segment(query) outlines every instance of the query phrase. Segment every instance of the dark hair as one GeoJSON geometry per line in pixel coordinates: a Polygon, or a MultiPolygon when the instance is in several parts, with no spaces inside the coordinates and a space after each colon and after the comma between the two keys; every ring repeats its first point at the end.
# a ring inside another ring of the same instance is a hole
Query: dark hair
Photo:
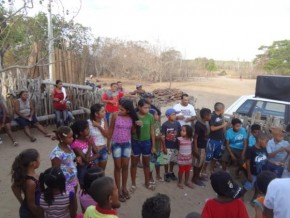
{"type": "Polygon", "coordinates": [[[235,126],[237,124],[242,124],[241,120],[237,118],[233,118],[231,122],[232,126],[235,126]]]}
{"type": "Polygon", "coordinates": [[[25,178],[26,177],[28,168],[31,162],[36,161],[38,160],[39,156],[39,152],[35,149],[25,149],[27,150],[23,150],[18,156],[17,155],[12,165],[11,173],[12,177],[11,179],[14,184],[18,187],[22,189],[24,188],[25,178]]]}
{"type": "Polygon", "coordinates": [[[112,194],[114,189],[114,181],[111,177],[107,177],[105,176],[100,178],[99,178],[96,180],[94,180],[90,187],[90,188],[89,192],[91,197],[95,200],[101,208],[104,207],[107,202],[112,194]]]}
{"type": "Polygon", "coordinates": [[[123,83],[121,81],[117,81],[117,85],[119,83],[123,83]]]}
{"type": "Polygon", "coordinates": [[[66,126],[62,126],[60,127],[55,131],[54,131],[56,135],[56,139],[59,141],[64,138],[68,136],[67,135],[71,132],[72,132],[72,129],[70,127],[66,126]]]}
{"type": "Polygon", "coordinates": [[[251,125],[251,130],[252,132],[256,130],[261,130],[261,126],[258,124],[255,124],[251,125]]]}
{"type": "Polygon", "coordinates": [[[269,183],[276,178],[276,174],[273,172],[266,170],[264,171],[263,171],[257,176],[256,185],[256,186],[261,193],[266,194],[269,183]]]}
{"type": "Polygon", "coordinates": [[[56,80],[56,85],[57,85],[63,81],[60,80],[56,80]]]}
{"type": "Polygon", "coordinates": [[[290,131],[290,125],[289,123],[286,127],[285,131],[288,132],[290,131]]]}
{"type": "Polygon", "coordinates": [[[185,97],[189,97],[189,95],[185,93],[181,95],[181,99],[183,99],[185,97]]]}
{"type": "Polygon", "coordinates": [[[214,106],[214,110],[216,111],[220,111],[221,110],[225,108],[223,107],[225,107],[223,103],[219,102],[216,102],[214,106]]]}
{"type": "Polygon", "coordinates": [[[256,136],[256,139],[257,141],[262,140],[266,140],[264,139],[268,140],[269,138],[269,137],[266,133],[262,132],[261,132],[256,136]]]}
{"type": "Polygon", "coordinates": [[[88,121],[84,120],[77,120],[79,121],[75,121],[72,125],[71,128],[73,132],[73,138],[76,139],[80,136],[81,132],[83,132],[87,127],[88,129],[89,125],[88,121]]]}
{"type": "Polygon", "coordinates": [[[29,92],[27,90],[24,90],[20,91],[20,92],[18,96],[19,98],[23,95],[22,94],[26,92],[27,93],[29,92]]]}
{"type": "Polygon", "coordinates": [[[193,137],[193,130],[191,126],[187,125],[183,125],[181,128],[182,130],[183,126],[186,130],[186,136],[190,139],[194,138],[193,137]]]}
{"type": "Polygon", "coordinates": [[[88,169],[84,176],[84,180],[83,189],[86,193],[90,193],[89,192],[91,185],[95,180],[100,178],[104,176],[105,175],[103,169],[99,167],[96,167],[88,169]]]}
{"type": "Polygon", "coordinates": [[[206,116],[207,116],[211,114],[211,110],[207,108],[202,108],[200,111],[200,115],[203,120],[206,116]]]}
{"type": "Polygon", "coordinates": [[[142,218],[169,218],[170,216],[171,209],[170,206],[170,200],[168,196],[167,195],[158,193],[158,194],[150,198],[147,198],[142,207],[142,218]]]}
{"type": "Polygon", "coordinates": [[[110,86],[112,87],[113,85],[117,85],[117,83],[113,82],[113,84],[112,82],[110,86]]]}
{"type": "Polygon", "coordinates": [[[52,167],[42,172],[44,173],[41,173],[39,178],[40,186],[41,190],[44,195],[44,199],[47,204],[51,206],[54,201],[54,190],[56,190],[57,189],[61,194],[66,192],[66,179],[62,171],[59,167],[52,167]]]}
{"type": "Polygon", "coordinates": [[[149,103],[144,99],[140,99],[138,102],[138,107],[142,107],[147,104],[148,105],[150,105],[150,103],[149,103]]]}
{"type": "Polygon", "coordinates": [[[104,105],[97,103],[98,104],[93,104],[95,105],[91,106],[90,111],[90,120],[94,120],[95,114],[95,113],[99,113],[100,111],[104,106],[104,105]]]}

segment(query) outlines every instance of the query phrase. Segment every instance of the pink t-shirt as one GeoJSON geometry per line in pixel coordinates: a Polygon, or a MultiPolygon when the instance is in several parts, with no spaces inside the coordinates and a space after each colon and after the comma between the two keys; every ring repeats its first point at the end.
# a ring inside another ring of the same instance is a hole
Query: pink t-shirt
{"type": "Polygon", "coordinates": [[[122,116],[118,115],[116,119],[113,133],[112,140],[115,143],[125,143],[130,141],[131,139],[131,135],[132,123],[132,119],[128,116],[122,116]]]}
{"type": "MultiPolygon", "coordinates": [[[[86,154],[88,151],[89,144],[88,141],[78,140],[80,139],[75,139],[71,145],[72,150],[73,149],[77,149],[75,148],[81,149],[84,154],[86,154]]],[[[90,141],[91,139],[93,144],[93,138],[90,138],[90,141]]]]}

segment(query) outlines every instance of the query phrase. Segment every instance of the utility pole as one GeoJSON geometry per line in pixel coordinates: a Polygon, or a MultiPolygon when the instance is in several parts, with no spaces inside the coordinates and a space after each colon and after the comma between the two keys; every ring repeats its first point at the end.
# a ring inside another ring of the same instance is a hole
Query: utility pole
{"type": "Polygon", "coordinates": [[[52,81],[53,79],[53,68],[54,48],[53,31],[52,21],[51,12],[51,6],[52,0],[47,0],[49,1],[48,6],[48,39],[48,43],[49,61],[49,80],[52,81]]]}

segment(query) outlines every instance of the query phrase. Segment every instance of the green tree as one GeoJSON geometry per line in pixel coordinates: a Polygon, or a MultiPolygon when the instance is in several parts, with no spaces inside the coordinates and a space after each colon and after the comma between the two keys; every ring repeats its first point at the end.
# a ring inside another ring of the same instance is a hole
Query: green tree
{"type": "Polygon", "coordinates": [[[210,72],[218,70],[217,69],[217,67],[214,60],[213,59],[209,59],[205,65],[206,70],[210,72]]]}

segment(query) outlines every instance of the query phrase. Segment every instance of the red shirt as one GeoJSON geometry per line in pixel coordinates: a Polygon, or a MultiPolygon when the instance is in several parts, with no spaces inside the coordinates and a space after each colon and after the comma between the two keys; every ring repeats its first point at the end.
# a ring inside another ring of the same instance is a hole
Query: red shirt
{"type": "Polygon", "coordinates": [[[113,113],[118,111],[119,109],[119,99],[123,97],[124,94],[123,93],[118,91],[114,92],[113,93],[110,89],[109,91],[106,91],[103,95],[102,99],[105,100],[112,100],[114,101],[113,105],[112,103],[106,103],[106,107],[105,108],[106,112],[113,113]]]}
{"type": "Polygon", "coordinates": [[[206,202],[202,212],[202,217],[205,218],[249,218],[247,211],[244,204],[242,200],[238,199],[225,203],[218,202],[218,201],[214,199],[211,199],[206,202]]]}

